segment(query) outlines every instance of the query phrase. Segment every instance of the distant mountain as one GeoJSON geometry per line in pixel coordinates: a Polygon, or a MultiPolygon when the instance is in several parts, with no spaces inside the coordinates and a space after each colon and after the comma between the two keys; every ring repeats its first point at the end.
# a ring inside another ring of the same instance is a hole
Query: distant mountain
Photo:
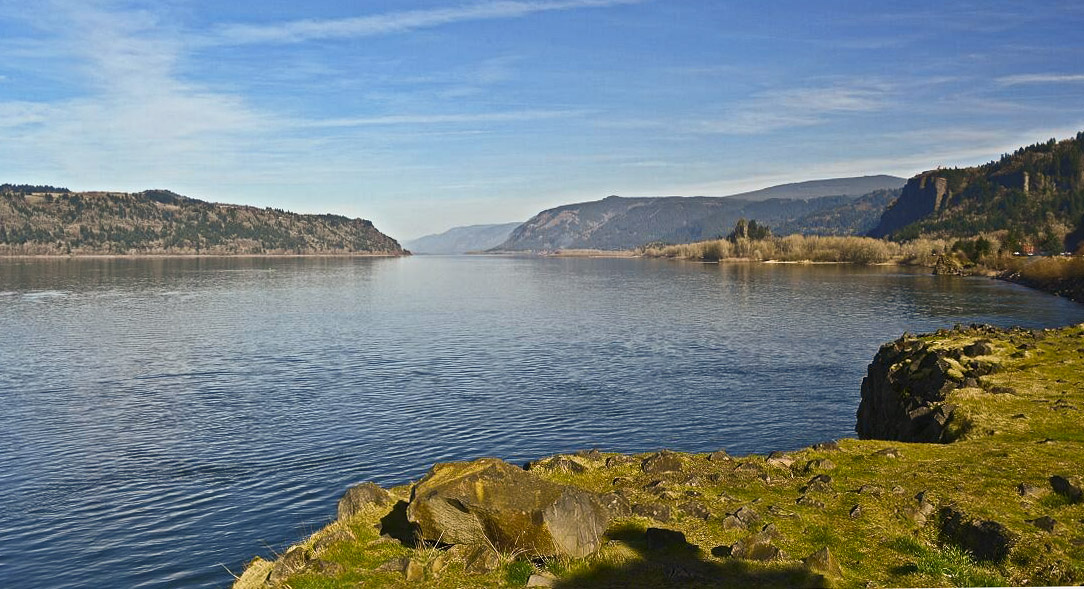
{"type": "Polygon", "coordinates": [[[1084,131],[1074,138],[1058,142],[1054,139],[1022,148],[995,161],[976,167],[931,170],[918,175],[908,181],[897,201],[885,211],[876,227],[870,231],[870,236],[906,239],[922,236],[949,238],[973,236],[983,232],[1004,232],[1012,240],[1034,244],[1059,240],[1072,249],[1084,236],[1084,131]]]}
{"type": "Polygon", "coordinates": [[[816,211],[794,220],[781,222],[772,226],[773,232],[778,235],[800,234],[807,235],[864,235],[877,226],[883,213],[901,194],[901,188],[891,190],[877,190],[838,206],[816,211]]]}
{"type": "Polygon", "coordinates": [[[499,224],[486,224],[456,227],[439,234],[428,235],[404,242],[404,247],[416,254],[459,254],[483,251],[497,246],[506,241],[514,229],[519,226],[519,222],[499,224]]]}
{"type": "Polygon", "coordinates": [[[138,193],[101,192],[72,192],[52,187],[0,184],[0,255],[79,254],[363,254],[402,255],[406,253],[395,240],[376,230],[370,221],[334,215],[304,215],[268,208],[211,203],[161,190],[151,190],[138,193]]]}
{"type": "Polygon", "coordinates": [[[759,201],[771,199],[799,199],[806,200],[828,196],[845,196],[858,197],[877,191],[898,189],[903,187],[907,179],[888,175],[869,176],[816,180],[779,185],[754,191],[731,195],[734,198],[750,201],[759,201]]]}
{"type": "Polygon", "coordinates": [[[905,181],[888,175],[789,184],[729,197],[608,197],[602,200],[566,205],[543,211],[514,230],[508,240],[493,249],[497,251],[541,251],[561,249],[592,249],[613,250],[634,248],[652,242],[685,243],[727,236],[739,218],[754,219],[776,231],[781,228],[814,233],[848,234],[851,230],[867,230],[874,225],[885,205],[885,195],[873,196],[861,201],[860,194],[832,194],[832,190],[854,191],[863,186],[877,186],[874,191],[892,191],[884,185],[899,187],[905,181]],[[792,198],[763,198],[771,193],[799,195],[792,198]],[[811,216],[823,212],[823,219],[811,216]],[[828,192],[816,193],[817,188],[828,192]]]}

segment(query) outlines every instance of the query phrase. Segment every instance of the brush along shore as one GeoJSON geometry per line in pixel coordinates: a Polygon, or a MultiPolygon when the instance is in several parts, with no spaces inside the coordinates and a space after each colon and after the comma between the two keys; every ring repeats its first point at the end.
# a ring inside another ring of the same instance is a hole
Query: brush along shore
{"type": "Polygon", "coordinates": [[[271,561],[255,558],[233,587],[550,587],[944,586],[1067,585],[1084,582],[1084,506],[1081,489],[1084,459],[1084,325],[1052,330],[1005,330],[976,326],[903,337],[882,347],[868,369],[858,413],[859,439],[843,439],[795,451],[738,457],[722,451],[695,454],[664,451],[634,455],[589,451],[543,459],[519,468],[494,459],[436,465],[422,481],[385,490],[368,483],[350,489],[339,504],[339,519],[271,561]]]}

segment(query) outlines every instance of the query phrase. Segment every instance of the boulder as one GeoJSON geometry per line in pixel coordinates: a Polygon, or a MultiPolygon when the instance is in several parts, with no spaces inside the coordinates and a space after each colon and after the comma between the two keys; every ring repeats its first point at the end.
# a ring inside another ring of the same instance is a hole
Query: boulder
{"type": "Polygon", "coordinates": [[[681,456],[673,452],[664,450],[653,454],[645,458],[641,464],[641,468],[644,473],[653,474],[668,472],[682,471],[684,465],[681,456]]]}
{"type": "Polygon", "coordinates": [[[964,348],[964,353],[968,356],[974,357],[981,356],[986,356],[994,354],[995,350],[990,339],[982,339],[976,341],[972,344],[964,348]]]}
{"type": "Polygon", "coordinates": [[[803,563],[812,571],[831,578],[838,578],[842,577],[842,571],[840,566],[830,551],[828,547],[824,547],[803,559],[803,563]]]}
{"type": "Polygon", "coordinates": [[[836,468],[836,464],[828,459],[815,459],[807,462],[805,469],[806,472],[813,472],[819,470],[831,470],[836,468]]]}
{"type": "Polygon", "coordinates": [[[338,503],[337,514],[339,520],[345,520],[358,513],[368,505],[386,506],[392,504],[392,497],[386,490],[371,482],[366,482],[349,488],[338,503]]]}
{"type": "Polygon", "coordinates": [[[461,463],[438,463],[412,490],[411,499],[406,511],[408,520],[416,526],[422,538],[449,544],[490,545],[507,552],[522,552],[534,557],[559,555],[584,558],[598,549],[610,516],[596,495],[575,487],[553,483],[497,459],[485,458],[473,462],[461,463]]]}
{"type": "Polygon", "coordinates": [[[551,472],[558,472],[574,474],[579,474],[588,471],[587,467],[567,456],[556,456],[542,460],[529,462],[525,466],[525,470],[539,470],[551,472]]]}
{"type": "Polygon", "coordinates": [[[557,585],[558,578],[551,573],[544,571],[543,572],[532,574],[528,579],[526,586],[529,587],[553,587],[557,585]]]}
{"type": "Polygon", "coordinates": [[[785,560],[786,556],[780,549],[773,544],[773,535],[771,531],[765,530],[752,535],[741,540],[732,545],[730,553],[731,557],[749,560],[764,561],[772,561],[785,560]]]}
{"type": "Polygon", "coordinates": [[[726,462],[732,460],[728,453],[724,450],[721,449],[710,453],[707,456],[707,460],[714,462],[726,462]]]}
{"type": "Polygon", "coordinates": [[[600,495],[600,501],[602,505],[608,512],[611,518],[624,517],[631,515],[631,506],[628,500],[621,494],[612,492],[600,495]]]}
{"type": "Polygon", "coordinates": [[[232,584],[232,589],[260,589],[264,587],[274,566],[273,562],[257,557],[251,561],[245,569],[242,575],[232,584]]]}
{"type": "Polygon", "coordinates": [[[940,538],[943,542],[951,543],[970,551],[978,561],[1003,562],[1017,539],[1005,526],[997,522],[986,520],[979,521],[970,519],[964,514],[951,507],[943,507],[939,514],[941,523],[940,538]]]}
{"type": "Polygon", "coordinates": [[[670,521],[671,517],[671,512],[670,507],[662,503],[652,503],[648,504],[637,504],[632,506],[632,514],[656,520],[664,523],[670,521]]]}
{"type": "Polygon", "coordinates": [[[293,546],[286,551],[280,558],[276,560],[267,579],[269,584],[274,585],[279,585],[283,583],[292,575],[303,569],[308,563],[311,557],[307,549],[301,546],[293,546]]]}
{"type": "Polygon", "coordinates": [[[809,482],[799,491],[804,494],[811,492],[822,492],[831,490],[832,477],[826,474],[820,474],[811,478],[809,482]]]}
{"type": "Polygon", "coordinates": [[[701,503],[693,501],[689,501],[678,506],[679,508],[686,516],[706,521],[710,518],[711,514],[709,510],[701,503]]]}
{"type": "Polygon", "coordinates": [[[1049,516],[1044,516],[1030,520],[1026,520],[1026,522],[1035,526],[1049,533],[1053,533],[1057,524],[1056,520],[1049,516]]]}
{"type": "Polygon", "coordinates": [[[1077,503],[1081,502],[1083,493],[1080,487],[1072,483],[1067,479],[1059,475],[1055,475],[1050,477],[1049,481],[1053,490],[1060,495],[1064,496],[1071,503],[1077,503]]]}
{"type": "Polygon", "coordinates": [[[971,374],[969,369],[955,359],[960,351],[936,348],[920,340],[902,338],[881,347],[868,369],[861,386],[861,400],[857,414],[856,430],[860,439],[878,439],[911,442],[950,442],[962,433],[964,421],[956,431],[948,426],[953,419],[955,407],[944,403],[947,394],[963,385],[971,374]]]}

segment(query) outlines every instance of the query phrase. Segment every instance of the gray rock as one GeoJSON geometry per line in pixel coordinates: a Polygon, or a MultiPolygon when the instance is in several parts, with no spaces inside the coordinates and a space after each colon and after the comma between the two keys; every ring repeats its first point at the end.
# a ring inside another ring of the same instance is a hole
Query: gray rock
{"type": "Polygon", "coordinates": [[[766,459],[766,463],[770,465],[786,468],[790,468],[795,462],[794,458],[782,452],[771,452],[766,459]]]}
{"type": "Polygon", "coordinates": [[[796,500],[796,504],[817,509],[822,509],[826,506],[823,502],[807,496],[808,495],[802,495],[796,500]]]}
{"type": "Polygon", "coordinates": [[[1026,522],[1035,526],[1049,533],[1053,533],[1057,524],[1056,520],[1048,516],[1044,516],[1030,520],[1026,520],[1026,522]]]}
{"type": "Polygon", "coordinates": [[[525,469],[528,470],[540,470],[548,472],[556,472],[576,474],[581,474],[588,470],[586,466],[566,456],[556,456],[536,461],[528,462],[525,469]]]}
{"type": "Polygon", "coordinates": [[[600,496],[600,502],[610,515],[611,518],[624,517],[631,515],[632,512],[630,503],[622,494],[610,492],[600,496]]]}
{"type": "Polygon", "coordinates": [[[813,472],[819,470],[831,470],[836,468],[836,464],[828,459],[815,459],[808,462],[805,468],[805,472],[813,472]]]}
{"type": "Polygon", "coordinates": [[[891,458],[893,459],[900,458],[900,453],[898,449],[894,447],[890,447],[874,452],[872,456],[891,458]]]}
{"type": "Polygon", "coordinates": [[[711,515],[710,511],[701,503],[691,501],[679,505],[679,508],[686,516],[706,521],[711,515]]]}
{"type": "Polygon", "coordinates": [[[636,459],[633,457],[625,455],[618,455],[607,458],[605,463],[607,468],[614,468],[633,463],[636,459]]]}
{"type": "Polygon", "coordinates": [[[560,555],[580,558],[597,551],[610,517],[596,495],[575,487],[557,484],[496,459],[487,458],[467,463],[443,463],[435,465],[426,477],[414,486],[407,510],[407,519],[415,525],[423,539],[451,544],[490,545],[508,552],[522,552],[533,557],[560,555]]]}
{"type": "Polygon", "coordinates": [[[780,549],[773,544],[773,534],[767,531],[763,531],[738,541],[731,546],[731,557],[765,562],[786,560],[786,556],[780,549]]]}
{"type": "Polygon", "coordinates": [[[841,450],[840,449],[838,442],[834,441],[829,441],[811,445],[811,448],[816,451],[832,452],[841,450]]]}
{"type": "Polygon", "coordinates": [[[811,478],[807,484],[799,491],[804,494],[811,492],[820,492],[829,491],[831,488],[832,477],[826,474],[820,474],[811,478]]]}
{"type": "Polygon", "coordinates": [[[392,504],[392,497],[386,490],[371,482],[367,482],[349,488],[339,501],[337,508],[337,516],[339,520],[345,520],[360,512],[369,505],[386,506],[392,504]]]}
{"type": "Polygon", "coordinates": [[[670,521],[671,517],[671,512],[670,507],[662,503],[652,503],[648,504],[637,504],[632,506],[632,514],[656,520],[665,523],[670,521]]]}
{"type": "Polygon", "coordinates": [[[994,354],[995,350],[990,340],[986,339],[976,341],[972,344],[964,348],[964,353],[969,356],[973,357],[980,356],[986,356],[994,354]]]}
{"type": "Polygon", "coordinates": [[[732,459],[725,450],[720,449],[709,454],[707,457],[708,460],[714,462],[727,462],[732,460],[732,459]]]}
{"type": "Polygon", "coordinates": [[[939,514],[941,523],[940,538],[943,542],[949,542],[971,552],[978,561],[1001,562],[1005,560],[1016,540],[1016,536],[1000,523],[988,520],[973,520],[952,507],[943,507],[939,514]]]}
{"type": "Polygon", "coordinates": [[[1016,488],[1018,494],[1023,497],[1037,497],[1041,495],[1042,491],[1040,487],[1035,486],[1024,483],[1020,483],[1016,488]]]}
{"type": "Polygon", "coordinates": [[[849,516],[854,519],[859,518],[862,514],[862,510],[861,505],[855,504],[849,512],[849,516]]]}
{"type": "Polygon", "coordinates": [[[644,473],[653,474],[659,473],[681,471],[684,465],[681,456],[673,452],[664,450],[651,455],[645,458],[641,464],[641,468],[644,473]]]}
{"type": "Polygon", "coordinates": [[[558,578],[550,572],[543,572],[532,574],[529,578],[526,585],[528,587],[553,587],[557,585],[558,578]]]}
{"type": "Polygon", "coordinates": [[[842,577],[842,571],[840,566],[830,551],[828,547],[823,548],[807,556],[803,561],[807,568],[826,577],[834,578],[838,578],[842,577]]]}
{"type": "Polygon", "coordinates": [[[426,574],[425,565],[414,559],[409,559],[404,570],[405,579],[409,582],[415,582],[424,581],[426,574]]]}
{"type": "Polygon", "coordinates": [[[341,529],[323,535],[313,543],[313,551],[318,554],[323,552],[333,545],[356,539],[353,533],[345,529],[341,529]]]}
{"type": "Polygon", "coordinates": [[[744,525],[750,526],[760,521],[760,516],[755,511],[750,508],[744,506],[736,510],[732,515],[742,522],[744,525]]]}
{"type": "Polygon", "coordinates": [[[1072,483],[1067,479],[1059,475],[1055,475],[1050,477],[1049,481],[1053,490],[1060,495],[1064,496],[1071,503],[1077,503],[1081,502],[1084,493],[1080,487],[1072,483]]]}
{"type": "Polygon", "coordinates": [[[257,557],[248,564],[243,573],[234,583],[231,589],[262,589],[266,585],[269,576],[274,566],[273,562],[257,557]]]}
{"type": "Polygon", "coordinates": [[[268,577],[268,582],[273,585],[278,585],[283,583],[292,575],[304,569],[310,559],[310,555],[308,550],[301,546],[293,546],[284,553],[280,558],[276,560],[272,569],[268,577]]]}
{"type": "Polygon", "coordinates": [[[398,572],[400,573],[405,571],[410,560],[408,557],[403,557],[399,558],[394,558],[384,562],[375,569],[376,572],[398,572]]]}

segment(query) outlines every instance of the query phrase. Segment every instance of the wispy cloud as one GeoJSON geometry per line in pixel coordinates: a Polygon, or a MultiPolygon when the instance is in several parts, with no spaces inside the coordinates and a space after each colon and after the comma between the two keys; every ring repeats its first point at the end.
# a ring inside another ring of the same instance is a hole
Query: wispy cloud
{"type": "Polygon", "coordinates": [[[1034,84],[1084,83],[1084,74],[1069,74],[1043,73],[1041,74],[1025,74],[1005,76],[995,79],[998,84],[1004,86],[1009,86],[1034,84]]]}
{"type": "Polygon", "coordinates": [[[454,114],[405,114],[368,117],[330,119],[306,121],[297,121],[294,125],[298,127],[309,128],[361,127],[366,126],[455,124],[469,123],[523,122],[583,116],[589,112],[582,110],[522,110],[518,111],[505,111],[478,113],[454,114]]]}
{"type": "Polygon", "coordinates": [[[235,24],[220,26],[206,42],[225,45],[298,43],[313,40],[365,37],[398,33],[469,21],[521,18],[535,13],[618,6],[641,3],[646,0],[507,0],[447,8],[404,11],[340,19],[300,20],[267,25],[235,24]]]}
{"type": "Polygon", "coordinates": [[[827,87],[801,88],[762,93],[739,105],[727,115],[720,118],[700,121],[693,129],[699,132],[740,135],[765,133],[788,128],[816,125],[835,115],[873,112],[885,109],[890,92],[888,87],[881,85],[836,85],[827,87]]]}

